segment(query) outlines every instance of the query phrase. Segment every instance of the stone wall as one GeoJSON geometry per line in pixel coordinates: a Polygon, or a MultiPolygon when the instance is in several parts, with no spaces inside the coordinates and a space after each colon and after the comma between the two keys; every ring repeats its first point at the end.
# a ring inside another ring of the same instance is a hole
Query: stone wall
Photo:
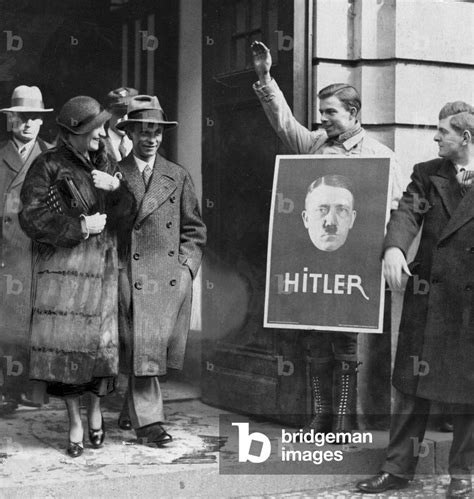
{"type": "MultiPolygon", "coordinates": [[[[372,135],[395,151],[402,170],[404,185],[407,185],[414,163],[437,157],[437,148],[433,140],[440,108],[448,101],[461,100],[474,103],[474,5],[470,2],[425,0],[313,0],[313,82],[312,123],[315,128],[319,123],[317,91],[330,83],[339,82],[349,83],[360,90],[362,99],[361,121],[372,135]]],[[[388,410],[390,389],[388,382],[397,340],[403,294],[392,294],[392,332],[377,338],[372,335],[359,335],[359,349],[363,365],[360,370],[360,410],[366,414],[383,413],[388,410]]],[[[410,254],[417,249],[415,241],[410,254]]]]}

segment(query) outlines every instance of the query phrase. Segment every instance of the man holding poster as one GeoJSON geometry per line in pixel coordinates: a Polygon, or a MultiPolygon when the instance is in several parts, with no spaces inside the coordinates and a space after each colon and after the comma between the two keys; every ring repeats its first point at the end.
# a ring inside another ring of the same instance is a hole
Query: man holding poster
{"type": "MultiPolygon", "coordinates": [[[[349,85],[340,83],[330,85],[319,92],[322,130],[310,131],[299,123],[294,117],[280,89],[269,73],[272,63],[270,51],[263,43],[257,41],[252,44],[255,71],[259,79],[254,85],[254,89],[272,126],[280,138],[295,154],[321,154],[342,155],[350,157],[372,156],[390,158],[391,196],[391,208],[396,209],[401,193],[401,175],[393,152],[385,146],[368,136],[358,120],[361,103],[360,97],[356,89],[349,85]]],[[[313,429],[318,432],[331,431],[349,431],[357,427],[356,411],[357,401],[357,332],[326,332],[311,334],[308,340],[311,359],[311,388],[313,396],[312,420],[306,425],[306,429],[313,429]]],[[[315,310],[314,304],[308,303],[309,308],[315,310]]],[[[326,309],[317,309],[321,313],[326,309]]],[[[345,275],[356,275],[349,272],[345,275]]]]}

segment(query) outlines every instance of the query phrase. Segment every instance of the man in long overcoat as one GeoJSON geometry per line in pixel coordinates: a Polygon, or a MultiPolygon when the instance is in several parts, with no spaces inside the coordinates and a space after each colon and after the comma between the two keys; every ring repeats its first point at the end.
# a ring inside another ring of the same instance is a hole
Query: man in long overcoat
{"type": "Polygon", "coordinates": [[[20,210],[20,192],[26,175],[34,159],[52,146],[37,136],[42,125],[43,114],[53,110],[45,108],[39,88],[22,85],[13,90],[11,107],[0,110],[6,114],[11,135],[10,139],[0,146],[0,225],[1,229],[0,248],[1,285],[0,292],[0,413],[14,410],[18,402],[29,403],[21,394],[28,392],[27,352],[29,324],[31,311],[32,253],[32,242],[24,233],[19,225],[18,214],[20,210]],[[1,392],[5,398],[2,402],[1,392]]]}
{"type": "Polygon", "coordinates": [[[160,424],[164,420],[163,405],[158,376],[167,373],[167,367],[182,369],[190,320],[192,289],[192,282],[200,266],[206,234],[192,180],[186,169],[161,157],[158,152],[164,130],[178,124],[167,120],[156,97],[142,95],[130,98],[127,115],[116,127],[125,131],[133,143],[133,152],[118,165],[137,200],[137,213],[128,240],[120,243],[122,267],[120,274],[120,297],[121,371],[129,375],[128,391],[121,419],[126,421],[128,412],[131,425],[135,430],[138,438],[159,445],[169,442],[171,437],[160,424]]]}
{"type": "Polygon", "coordinates": [[[448,497],[467,497],[471,489],[471,476],[474,453],[474,190],[472,186],[474,175],[474,108],[463,102],[447,103],[440,111],[438,130],[434,139],[438,144],[440,158],[415,165],[411,180],[397,210],[392,213],[384,246],[384,274],[392,290],[400,287],[402,271],[410,275],[406,289],[392,385],[397,389],[398,403],[392,416],[390,439],[386,461],[380,474],[356,484],[364,492],[376,493],[406,486],[413,477],[419,453],[417,449],[424,436],[431,400],[452,404],[453,424],[453,441],[449,457],[449,472],[451,476],[448,497]],[[415,258],[408,269],[405,257],[409,247],[423,223],[421,241],[415,258]]]}

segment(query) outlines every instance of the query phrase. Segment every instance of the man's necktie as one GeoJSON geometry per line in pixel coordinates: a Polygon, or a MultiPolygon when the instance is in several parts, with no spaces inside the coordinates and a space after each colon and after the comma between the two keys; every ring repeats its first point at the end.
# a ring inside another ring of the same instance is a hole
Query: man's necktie
{"type": "Polygon", "coordinates": [[[151,167],[147,164],[144,169],[142,173],[143,180],[146,188],[148,187],[149,181],[153,171],[151,167]]]}
{"type": "Polygon", "coordinates": [[[461,169],[457,175],[456,176],[461,188],[461,192],[463,196],[466,192],[471,188],[474,181],[474,170],[471,170],[461,169]]]}
{"type": "Polygon", "coordinates": [[[126,139],[126,138],[124,135],[121,139],[118,150],[122,159],[126,157],[127,155],[127,151],[125,143],[126,139]]]}
{"type": "Polygon", "coordinates": [[[19,153],[23,161],[24,162],[25,162],[28,156],[28,149],[26,145],[24,146],[23,146],[19,149],[19,153]]]}

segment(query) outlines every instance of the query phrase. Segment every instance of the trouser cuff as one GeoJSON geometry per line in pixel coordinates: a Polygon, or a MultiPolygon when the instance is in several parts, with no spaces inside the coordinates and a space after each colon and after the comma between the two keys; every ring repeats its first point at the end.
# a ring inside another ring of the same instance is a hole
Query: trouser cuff
{"type": "Polygon", "coordinates": [[[385,463],[383,467],[382,466],[382,471],[403,479],[409,480],[413,480],[414,476],[414,472],[412,473],[406,472],[402,470],[396,466],[390,463],[385,463]]]}

